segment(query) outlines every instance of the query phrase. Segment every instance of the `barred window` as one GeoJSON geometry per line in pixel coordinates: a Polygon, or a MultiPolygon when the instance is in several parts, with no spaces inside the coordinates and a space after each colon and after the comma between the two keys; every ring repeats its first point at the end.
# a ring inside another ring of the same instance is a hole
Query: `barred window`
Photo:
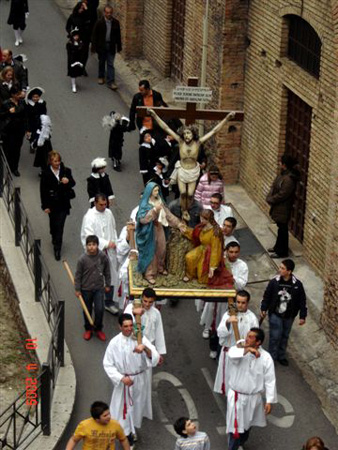
{"type": "Polygon", "coordinates": [[[288,57],[313,76],[319,79],[320,69],[321,41],[318,35],[311,25],[303,19],[295,15],[287,15],[286,18],[289,24],[288,45],[288,57]]]}

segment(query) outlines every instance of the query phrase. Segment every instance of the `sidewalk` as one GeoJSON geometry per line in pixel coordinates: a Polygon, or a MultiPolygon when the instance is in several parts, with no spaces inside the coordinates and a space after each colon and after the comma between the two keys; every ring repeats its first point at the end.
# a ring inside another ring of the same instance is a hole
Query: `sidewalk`
{"type": "MultiPolygon", "coordinates": [[[[37,338],[38,345],[36,352],[41,367],[48,359],[48,353],[51,336],[51,332],[46,320],[41,304],[35,301],[34,289],[34,285],[25,260],[20,247],[15,247],[14,230],[2,198],[0,200],[0,245],[7,268],[11,276],[19,303],[20,312],[26,327],[29,336],[37,338]]],[[[51,419],[51,436],[45,436],[39,435],[29,447],[30,450],[53,449],[58,441],[69,421],[75,401],[76,383],[75,373],[70,354],[67,345],[65,344],[65,355],[64,367],[60,367],[58,376],[54,392],[54,398],[52,402],[51,419]]],[[[39,434],[41,429],[37,428],[33,435],[39,434]]]]}
{"type": "MultiPolygon", "coordinates": [[[[306,289],[309,313],[305,327],[294,326],[291,334],[289,350],[297,363],[304,377],[321,401],[323,410],[338,432],[338,354],[328,342],[319,320],[323,305],[323,281],[302,256],[301,246],[296,240],[291,238],[291,248],[296,267],[295,275],[301,279],[306,289]]],[[[165,78],[144,59],[133,59],[125,61],[118,54],[115,60],[117,77],[118,91],[125,103],[129,106],[133,95],[138,91],[138,81],[142,79],[149,79],[152,87],[161,92],[165,100],[171,103],[172,97],[171,93],[175,83],[172,79],[165,78]]],[[[264,248],[271,247],[275,239],[274,232],[275,228],[267,217],[255,204],[240,184],[230,186],[226,186],[226,200],[234,205],[264,248]]],[[[74,0],[55,0],[67,19],[74,5],[74,0]]],[[[101,5],[106,3],[101,0],[101,5]]]]}

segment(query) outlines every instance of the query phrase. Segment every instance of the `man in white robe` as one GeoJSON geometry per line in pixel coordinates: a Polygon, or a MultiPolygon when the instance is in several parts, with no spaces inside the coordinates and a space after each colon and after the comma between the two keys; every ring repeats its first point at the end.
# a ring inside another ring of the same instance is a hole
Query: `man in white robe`
{"type": "Polygon", "coordinates": [[[86,236],[91,235],[96,235],[99,239],[99,249],[105,252],[109,258],[111,277],[111,290],[109,294],[106,294],[105,305],[105,309],[112,314],[118,314],[118,307],[113,304],[118,302],[118,278],[117,263],[116,246],[117,236],[115,219],[112,213],[107,206],[107,197],[101,193],[95,196],[94,207],[89,209],[83,218],[81,230],[81,242],[85,249],[86,236]]]}
{"type": "Polygon", "coordinates": [[[264,340],[264,331],[258,328],[252,328],[246,336],[244,348],[240,348],[239,345],[231,347],[228,352],[228,356],[229,380],[227,388],[227,432],[229,435],[229,445],[228,450],[236,450],[247,441],[252,426],[266,427],[266,416],[271,412],[272,404],[278,402],[276,387],[276,382],[274,364],[273,360],[269,353],[261,347],[264,340]],[[264,406],[263,402],[263,394],[267,400],[264,406]]]}
{"type": "Polygon", "coordinates": [[[151,387],[150,379],[147,375],[147,371],[158,364],[160,356],[156,349],[145,336],[142,339],[142,344],[138,345],[137,341],[133,336],[133,323],[132,316],[128,314],[122,314],[119,318],[119,323],[121,332],[111,340],[106,350],[103,362],[104,369],[111,380],[114,386],[110,407],[111,416],[120,423],[129,439],[131,446],[133,443],[133,436],[135,433],[135,428],[141,428],[143,416],[152,420],[151,387]]]}
{"type": "MultiPolygon", "coordinates": [[[[240,254],[240,243],[233,241],[226,246],[225,257],[225,261],[228,265],[234,278],[235,287],[236,291],[244,289],[248,281],[248,277],[249,273],[247,264],[239,258],[240,254]]],[[[208,339],[207,331],[218,327],[222,317],[227,310],[227,303],[217,302],[208,302],[205,306],[201,318],[201,325],[204,325],[203,337],[208,339]]],[[[215,359],[218,355],[216,350],[217,344],[215,344],[210,352],[210,358],[215,359]]]]}
{"type": "Polygon", "coordinates": [[[118,276],[118,285],[119,283],[118,297],[119,309],[123,311],[128,303],[129,297],[129,273],[128,275],[130,256],[133,255],[137,255],[138,253],[137,249],[132,249],[130,245],[131,233],[134,233],[135,229],[135,222],[131,222],[122,228],[122,229],[118,239],[116,248],[117,252],[117,260],[119,265],[118,276]]]}
{"type": "Polygon", "coordinates": [[[124,312],[132,315],[134,323],[135,321],[134,314],[141,314],[141,323],[143,328],[142,332],[156,348],[160,356],[160,363],[163,363],[163,357],[166,353],[166,348],[164,332],[161,314],[155,305],[156,295],[155,291],[151,288],[145,288],[141,295],[142,308],[135,309],[132,302],[128,304],[124,312]]]}
{"type": "Polygon", "coordinates": [[[213,211],[215,220],[220,227],[222,227],[225,219],[229,217],[233,217],[233,214],[232,209],[230,206],[222,204],[223,198],[223,197],[220,193],[216,193],[211,195],[210,201],[210,205],[203,205],[205,209],[210,209],[213,211]]]}
{"type": "Polygon", "coordinates": [[[214,387],[215,392],[225,395],[226,391],[227,377],[228,373],[227,368],[227,353],[230,347],[236,345],[236,341],[233,327],[233,323],[237,323],[240,339],[244,339],[252,327],[258,327],[259,324],[256,316],[252,311],[248,309],[250,298],[249,292],[245,290],[241,290],[237,292],[235,300],[237,312],[237,315],[230,315],[228,310],[223,316],[217,330],[217,334],[219,339],[219,343],[222,347],[219,359],[217,372],[214,387]]]}
{"type": "Polygon", "coordinates": [[[224,249],[231,242],[235,242],[239,243],[239,242],[233,234],[237,225],[237,220],[233,217],[228,216],[230,217],[226,217],[222,224],[222,228],[224,244],[224,249]]]}

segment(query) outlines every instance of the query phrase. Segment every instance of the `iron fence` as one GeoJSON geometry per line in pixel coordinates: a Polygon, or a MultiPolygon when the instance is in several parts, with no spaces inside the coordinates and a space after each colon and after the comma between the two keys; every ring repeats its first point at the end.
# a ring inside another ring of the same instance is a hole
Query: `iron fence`
{"type": "Polygon", "coordinates": [[[41,254],[41,240],[34,237],[34,233],[22,201],[20,190],[15,184],[1,145],[0,148],[0,196],[3,200],[15,231],[15,245],[20,247],[35,286],[35,301],[40,302],[42,308],[51,332],[47,362],[42,365],[34,386],[37,402],[32,405],[27,396],[27,387],[0,415],[0,441],[2,449],[26,449],[40,434],[49,435],[51,431],[51,424],[50,420],[53,395],[60,367],[64,366],[64,302],[59,299],[46,264],[41,254]]]}

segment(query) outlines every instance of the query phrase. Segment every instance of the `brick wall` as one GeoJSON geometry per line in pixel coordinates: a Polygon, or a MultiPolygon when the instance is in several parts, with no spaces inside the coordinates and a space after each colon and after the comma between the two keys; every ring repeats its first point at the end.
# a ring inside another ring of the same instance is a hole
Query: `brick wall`
{"type": "MultiPolygon", "coordinates": [[[[334,116],[333,138],[332,167],[330,175],[330,191],[328,215],[328,235],[326,251],[325,280],[324,305],[321,321],[327,335],[333,345],[338,349],[338,254],[338,99],[338,88],[336,88],[336,102],[334,116]]],[[[338,60],[338,0],[332,1],[332,12],[335,38],[334,55],[337,62],[338,60]]]]}
{"type": "Polygon", "coordinates": [[[141,57],[143,56],[143,38],[144,32],[143,28],[144,14],[144,0],[115,0],[111,3],[114,8],[114,15],[120,22],[121,27],[122,47],[123,47],[122,54],[124,58],[141,57]]]}
{"type": "Polygon", "coordinates": [[[247,51],[245,82],[245,118],[243,126],[240,171],[240,180],[260,207],[267,211],[265,197],[277,171],[279,155],[284,151],[286,108],[286,88],[290,89],[312,107],[313,111],[307,191],[307,197],[304,236],[303,244],[306,256],[322,274],[324,273],[323,254],[326,244],[328,229],[329,188],[328,175],[332,169],[332,142],[333,116],[335,105],[334,81],[337,73],[337,63],[334,53],[332,14],[328,3],[318,2],[314,0],[294,1],[277,1],[263,2],[256,0],[250,2],[249,21],[249,33],[250,45],[247,51]],[[321,70],[320,79],[317,80],[285,57],[285,14],[300,14],[315,29],[322,41],[321,70]]]}
{"type": "Polygon", "coordinates": [[[144,42],[143,49],[144,55],[164,77],[170,76],[171,43],[172,0],[145,0],[144,17],[144,42]]]}
{"type": "MultiPolygon", "coordinates": [[[[206,107],[212,109],[243,110],[243,88],[246,39],[247,9],[248,2],[241,0],[210,0],[209,5],[209,14],[208,51],[206,85],[213,90],[213,100],[206,107]]],[[[210,160],[220,167],[226,183],[233,183],[238,180],[241,124],[231,124],[231,127],[227,126],[214,138],[207,143],[206,149],[210,160]]],[[[189,76],[195,76],[200,77],[201,73],[204,1],[187,0],[186,7],[184,81],[189,76]]],[[[205,122],[205,132],[215,126],[215,122],[205,122]]]]}

